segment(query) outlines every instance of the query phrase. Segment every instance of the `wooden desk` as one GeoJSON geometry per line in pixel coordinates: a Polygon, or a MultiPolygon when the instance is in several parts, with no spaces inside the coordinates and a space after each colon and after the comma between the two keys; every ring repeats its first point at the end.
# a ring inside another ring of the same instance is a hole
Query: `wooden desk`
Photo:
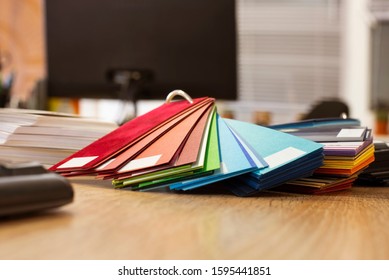
{"type": "Polygon", "coordinates": [[[0,259],[7,259],[389,259],[389,188],[368,188],[356,187],[351,190],[320,196],[267,193],[251,198],[241,198],[226,194],[190,194],[148,193],[114,190],[110,187],[85,182],[73,184],[75,189],[75,202],[53,212],[14,219],[0,219],[0,259]]]}

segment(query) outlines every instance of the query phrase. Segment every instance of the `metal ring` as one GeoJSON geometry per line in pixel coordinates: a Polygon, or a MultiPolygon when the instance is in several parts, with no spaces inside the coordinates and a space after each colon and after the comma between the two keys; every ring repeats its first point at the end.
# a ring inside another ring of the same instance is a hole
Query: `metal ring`
{"type": "Polygon", "coordinates": [[[193,102],[192,98],[185,92],[182,90],[174,90],[170,92],[166,98],[165,104],[166,103],[170,103],[174,97],[178,95],[182,97],[188,101],[188,102],[192,104],[193,102]]]}

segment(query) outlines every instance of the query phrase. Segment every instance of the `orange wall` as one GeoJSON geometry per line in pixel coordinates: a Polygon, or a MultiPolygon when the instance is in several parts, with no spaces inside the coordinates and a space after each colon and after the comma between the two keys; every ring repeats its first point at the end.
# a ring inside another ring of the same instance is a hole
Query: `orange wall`
{"type": "Polygon", "coordinates": [[[3,72],[3,76],[12,71],[15,73],[15,80],[12,92],[13,101],[26,99],[33,88],[37,79],[41,79],[45,74],[44,35],[44,29],[43,8],[44,0],[0,0],[0,52],[6,57],[3,72]]]}

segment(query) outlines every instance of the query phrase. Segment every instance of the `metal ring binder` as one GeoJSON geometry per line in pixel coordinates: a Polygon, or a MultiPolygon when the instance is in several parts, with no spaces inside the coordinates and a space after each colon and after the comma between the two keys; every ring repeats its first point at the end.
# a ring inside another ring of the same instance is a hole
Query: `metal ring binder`
{"type": "Polygon", "coordinates": [[[170,103],[174,97],[178,95],[184,98],[190,103],[192,104],[193,102],[192,98],[185,92],[182,90],[174,90],[170,92],[166,98],[165,104],[166,103],[170,103]]]}

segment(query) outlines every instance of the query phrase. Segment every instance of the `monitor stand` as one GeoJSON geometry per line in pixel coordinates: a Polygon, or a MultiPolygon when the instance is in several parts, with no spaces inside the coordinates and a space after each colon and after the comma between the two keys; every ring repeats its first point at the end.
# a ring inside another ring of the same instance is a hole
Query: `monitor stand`
{"type": "Polygon", "coordinates": [[[108,76],[111,81],[120,86],[119,98],[123,103],[122,113],[119,121],[118,121],[120,125],[133,118],[138,116],[138,112],[137,103],[142,92],[143,92],[145,83],[149,82],[152,78],[152,73],[150,70],[138,69],[113,69],[115,70],[110,70],[108,76]],[[131,104],[133,108],[133,112],[130,116],[129,112],[128,114],[127,105],[131,104]]]}

